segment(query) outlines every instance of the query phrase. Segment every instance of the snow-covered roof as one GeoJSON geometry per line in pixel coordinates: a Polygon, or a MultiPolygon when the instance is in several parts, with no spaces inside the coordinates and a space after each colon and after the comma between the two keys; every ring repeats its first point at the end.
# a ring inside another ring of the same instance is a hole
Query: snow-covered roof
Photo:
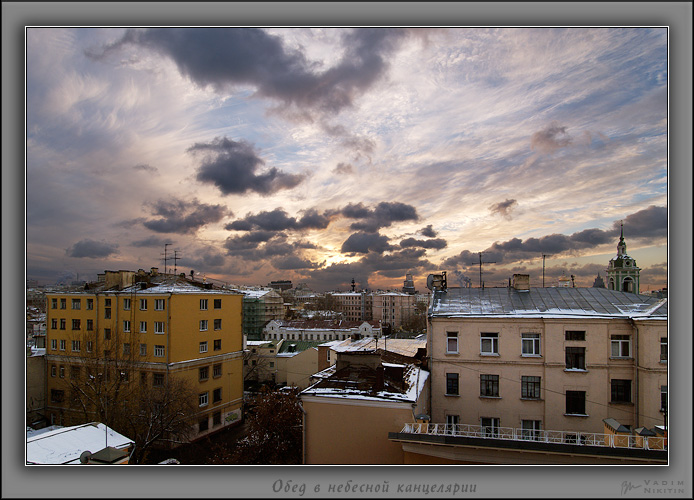
{"type": "Polygon", "coordinates": [[[26,449],[27,463],[34,464],[79,464],[81,454],[85,451],[95,453],[107,447],[112,447],[118,449],[126,449],[135,443],[131,440],[100,423],[90,423],[76,426],[59,428],[40,433],[27,434],[27,442],[26,449]]]}
{"type": "Polygon", "coordinates": [[[122,289],[119,293],[127,293],[134,292],[138,295],[157,294],[165,294],[169,293],[184,294],[188,293],[193,294],[215,294],[238,295],[238,292],[230,290],[215,288],[203,288],[189,283],[189,282],[181,280],[150,284],[147,288],[143,289],[137,284],[122,289]]]}
{"type": "Polygon", "coordinates": [[[537,318],[560,317],[583,318],[587,317],[602,318],[667,319],[667,299],[660,299],[646,295],[615,291],[602,288],[532,288],[528,290],[518,290],[510,288],[449,288],[444,291],[436,291],[428,314],[433,317],[526,317],[537,318]]]}
{"type": "Polygon", "coordinates": [[[426,337],[422,338],[406,339],[396,339],[365,337],[358,340],[345,339],[330,347],[337,352],[344,352],[373,351],[379,349],[399,354],[410,357],[414,357],[420,348],[427,348],[427,342],[426,337]]]}

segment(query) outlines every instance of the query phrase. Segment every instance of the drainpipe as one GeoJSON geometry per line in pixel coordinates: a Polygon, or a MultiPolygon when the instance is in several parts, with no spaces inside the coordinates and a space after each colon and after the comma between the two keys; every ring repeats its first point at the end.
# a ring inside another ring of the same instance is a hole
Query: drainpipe
{"type": "Polygon", "coordinates": [[[301,403],[301,401],[299,398],[298,404],[302,412],[302,464],[305,465],[306,463],[306,422],[307,414],[304,409],[301,403]]]}
{"type": "Polygon", "coordinates": [[[634,429],[640,427],[639,420],[639,365],[639,331],[636,323],[631,317],[630,320],[633,326],[634,336],[634,429]]]}

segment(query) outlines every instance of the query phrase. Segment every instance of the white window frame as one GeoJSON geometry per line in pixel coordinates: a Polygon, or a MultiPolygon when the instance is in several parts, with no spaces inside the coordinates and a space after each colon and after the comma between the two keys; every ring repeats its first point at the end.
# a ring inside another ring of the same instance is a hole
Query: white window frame
{"type": "Polygon", "coordinates": [[[80,352],[81,348],[81,341],[77,340],[72,340],[72,347],[71,351],[74,352],[80,352]]]}
{"type": "Polygon", "coordinates": [[[93,352],[93,341],[87,341],[86,344],[86,351],[89,353],[93,352]]]}
{"type": "Polygon", "coordinates": [[[459,354],[458,332],[446,331],[446,354],[459,354]],[[452,350],[451,345],[454,342],[454,347],[452,350]]]}
{"type": "Polygon", "coordinates": [[[498,437],[499,433],[500,423],[500,418],[496,417],[480,417],[480,425],[481,431],[485,436],[492,437],[498,437]],[[490,428],[490,431],[486,430],[490,428]]]}
{"type": "Polygon", "coordinates": [[[200,299],[200,310],[208,310],[208,299],[200,299]]]}
{"type": "Polygon", "coordinates": [[[139,305],[139,309],[142,311],[146,311],[148,307],[147,300],[148,299],[140,299],[139,305]]]}
{"type": "Polygon", "coordinates": [[[208,343],[207,341],[203,341],[199,343],[199,353],[207,353],[208,351],[208,343]]]}
{"type": "Polygon", "coordinates": [[[539,333],[527,332],[522,334],[522,356],[541,356],[541,337],[539,333]]]}
{"type": "Polygon", "coordinates": [[[154,324],[154,333],[157,334],[165,334],[165,322],[161,321],[155,321],[154,324]]]}
{"type": "Polygon", "coordinates": [[[163,311],[165,308],[165,299],[155,299],[155,311],[163,311]]]}
{"type": "Polygon", "coordinates": [[[57,339],[51,339],[51,349],[53,350],[57,350],[58,348],[58,343],[57,339]]]}
{"type": "Polygon", "coordinates": [[[124,298],[123,301],[123,310],[131,310],[131,299],[127,298],[124,298]]]}
{"type": "Polygon", "coordinates": [[[611,358],[617,358],[626,359],[631,358],[631,335],[611,335],[611,350],[610,354],[611,358]],[[626,355],[623,354],[623,346],[626,345],[628,351],[626,355]],[[615,349],[618,352],[615,355],[615,349]]]}
{"type": "Polygon", "coordinates": [[[220,318],[218,318],[213,320],[213,328],[216,332],[217,331],[222,329],[221,322],[222,324],[222,319],[220,318]]]}
{"type": "Polygon", "coordinates": [[[540,440],[541,433],[542,429],[542,421],[538,420],[523,419],[521,422],[521,439],[526,440],[540,440]]]}
{"type": "Polygon", "coordinates": [[[199,324],[200,331],[207,331],[208,329],[208,320],[201,320],[200,319],[199,324]]]}
{"type": "Polygon", "coordinates": [[[165,357],[165,346],[159,345],[155,345],[154,348],[154,357],[165,357]]]}
{"type": "Polygon", "coordinates": [[[480,354],[486,356],[499,356],[499,334],[494,332],[481,332],[480,337],[480,354]],[[490,350],[485,350],[485,343],[489,342],[490,350]]]}
{"type": "Polygon", "coordinates": [[[128,320],[123,320],[123,332],[128,333],[130,333],[131,329],[131,322],[128,320]]]}
{"type": "Polygon", "coordinates": [[[147,322],[145,321],[140,321],[139,332],[142,333],[147,333],[147,322]]]}
{"type": "Polygon", "coordinates": [[[446,423],[445,432],[448,434],[455,434],[457,430],[457,426],[459,423],[459,415],[448,414],[446,417],[446,423]]]}
{"type": "Polygon", "coordinates": [[[66,340],[62,339],[60,341],[60,349],[61,351],[65,351],[66,349],[66,340]]]}
{"type": "Polygon", "coordinates": [[[207,390],[206,392],[200,393],[199,396],[199,405],[200,407],[207,406],[209,403],[209,393],[207,390]]]}
{"type": "Polygon", "coordinates": [[[73,298],[71,302],[71,308],[74,310],[81,310],[81,299],[73,298]]]}

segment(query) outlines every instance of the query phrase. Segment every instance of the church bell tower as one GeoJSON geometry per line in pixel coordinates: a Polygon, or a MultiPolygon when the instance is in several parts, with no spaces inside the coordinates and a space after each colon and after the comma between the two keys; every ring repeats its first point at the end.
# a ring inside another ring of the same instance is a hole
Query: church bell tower
{"type": "Polygon", "coordinates": [[[626,245],[623,233],[623,222],[621,228],[620,240],[617,246],[617,256],[610,260],[606,273],[607,279],[607,289],[612,290],[635,293],[639,293],[640,268],[636,266],[636,261],[626,253],[626,245]]]}

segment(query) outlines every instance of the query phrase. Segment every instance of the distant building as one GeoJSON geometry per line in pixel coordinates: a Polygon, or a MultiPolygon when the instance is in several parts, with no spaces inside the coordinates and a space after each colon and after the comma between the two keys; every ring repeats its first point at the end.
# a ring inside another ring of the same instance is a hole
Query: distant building
{"type": "Polygon", "coordinates": [[[342,318],[349,321],[371,321],[373,318],[373,294],[364,291],[358,292],[340,292],[329,294],[334,299],[336,311],[340,313],[342,318]]]}
{"type": "Polygon", "coordinates": [[[289,290],[293,288],[293,286],[292,281],[288,280],[276,280],[278,281],[274,281],[270,282],[268,286],[274,289],[281,290],[279,291],[289,290]]]}
{"type": "Polygon", "coordinates": [[[408,273],[407,272],[406,277],[402,291],[402,292],[408,294],[413,295],[417,292],[416,291],[413,280],[412,274],[408,273]]]}
{"type": "Polygon", "coordinates": [[[604,280],[603,279],[600,275],[599,273],[598,273],[592,286],[594,288],[605,288],[604,280]]]}
{"type": "Polygon", "coordinates": [[[638,268],[635,260],[626,253],[626,245],[623,232],[623,225],[622,223],[620,238],[617,248],[617,256],[610,260],[606,273],[607,277],[607,289],[639,294],[640,286],[640,268],[638,268]]]}
{"type": "Polygon", "coordinates": [[[261,340],[263,328],[269,321],[283,319],[285,310],[283,298],[275,289],[242,289],[238,291],[243,294],[243,333],[250,340],[261,340]]]}
{"type": "Polygon", "coordinates": [[[399,327],[415,313],[415,305],[416,299],[414,295],[398,292],[382,292],[373,294],[373,319],[381,322],[384,327],[387,325],[394,329],[399,327]]]}
{"type": "Polygon", "coordinates": [[[322,342],[334,340],[343,340],[348,339],[356,335],[360,337],[378,337],[382,333],[380,323],[373,321],[361,321],[331,320],[273,320],[269,322],[263,331],[263,337],[267,340],[318,341],[322,342]]]}

